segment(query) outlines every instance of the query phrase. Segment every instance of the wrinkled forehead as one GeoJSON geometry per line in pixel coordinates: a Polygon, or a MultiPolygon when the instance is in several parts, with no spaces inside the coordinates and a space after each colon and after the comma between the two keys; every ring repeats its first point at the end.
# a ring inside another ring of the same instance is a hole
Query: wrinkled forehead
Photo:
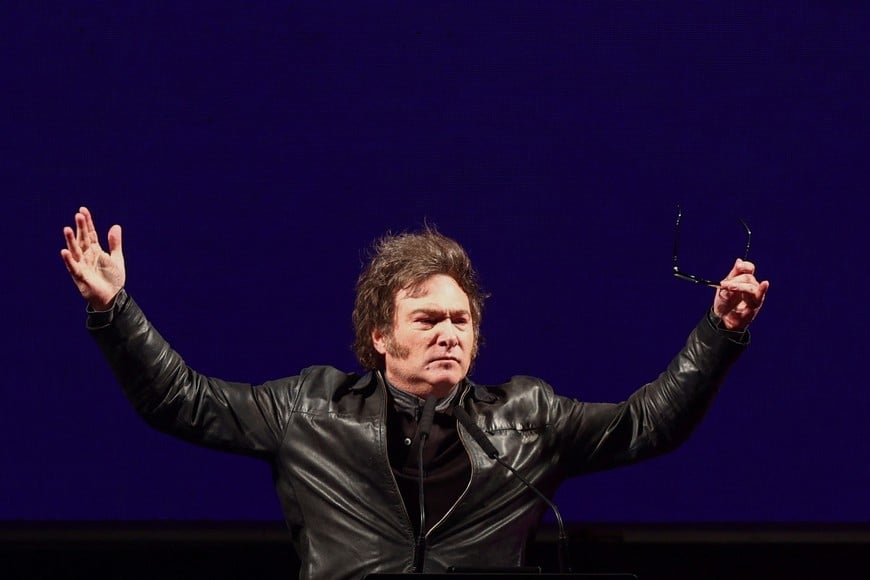
{"type": "Polygon", "coordinates": [[[397,291],[395,297],[396,301],[409,298],[422,298],[429,294],[430,288],[428,282],[431,280],[432,276],[431,276],[422,280],[415,281],[397,291]]]}
{"type": "Polygon", "coordinates": [[[470,310],[470,300],[467,294],[451,276],[440,274],[436,274],[419,281],[412,283],[401,289],[396,293],[395,302],[397,306],[410,302],[430,302],[434,305],[440,305],[451,310],[470,310]]]}

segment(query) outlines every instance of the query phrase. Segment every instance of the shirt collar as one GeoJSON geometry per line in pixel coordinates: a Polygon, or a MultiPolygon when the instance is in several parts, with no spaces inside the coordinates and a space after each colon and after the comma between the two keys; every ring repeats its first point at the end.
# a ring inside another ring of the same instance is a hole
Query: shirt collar
{"type": "MultiPolygon", "coordinates": [[[[470,388],[471,395],[475,400],[486,403],[492,403],[497,400],[497,396],[484,386],[477,384],[467,378],[458,384],[446,399],[450,404],[458,397],[464,398],[467,389],[461,388],[456,388],[462,385],[468,385],[470,388]]],[[[380,371],[375,370],[360,377],[354,384],[349,387],[349,391],[356,392],[362,391],[368,388],[374,388],[378,381],[382,381],[387,387],[389,392],[398,391],[416,399],[420,398],[400,390],[391,386],[380,371]]],[[[442,408],[440,402],[438,408],[442,408]]]]}
{"type": "MultiPolygon", "coordinates": [[[[417,417],[425,402],[425,399],[397,388],[384,377],[384,382],[388,389],[393,404],[396,411],[417,417]]],[[[442,413],[447,411],[457,398],[460,388],[459,388],[464,382],[463,380],[451,389],[450,393],[445,397],[438,399],[435,410],[442,413]]]]}

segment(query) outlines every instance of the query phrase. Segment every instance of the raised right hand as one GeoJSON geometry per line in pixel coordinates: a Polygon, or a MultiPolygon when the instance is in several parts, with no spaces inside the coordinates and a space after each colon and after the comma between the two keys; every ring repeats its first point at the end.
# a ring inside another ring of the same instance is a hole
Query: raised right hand
{"type": "Polygon", "coordinates": [[[770,285],[769,281],[758,281],[755,276],[756,268],[753,263],[738,258],[728,275],[720,282],[720,286],[715,295],[713,305],[713,313],[721,318],[726,328],[740,331],[745,330],[754,319],[763,305],[766,294],[770,285]]]}
{"type": "Polygon", "coordinates": [[[61,250],[61,255],[72,278],[82,295],[95,310],[105,310],[109,308],[118,292],[124,287],[126,277],[124,260],[122,250],[122,231],[120,225],[113,225],[108,232],[109,254],[101,248],[90,211],[85,207],[80,207],[74,218],[76,227],[75,233],[71,227],[64,227],[63,232],[66,242],[67,248],[61,250]]]}

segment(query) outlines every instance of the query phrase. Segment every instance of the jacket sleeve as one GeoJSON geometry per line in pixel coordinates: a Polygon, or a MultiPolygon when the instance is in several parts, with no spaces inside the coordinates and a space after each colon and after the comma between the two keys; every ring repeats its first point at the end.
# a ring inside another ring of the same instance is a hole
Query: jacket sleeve
{"type": "Polygon", "coordinates": [[[709,316],[705,316],[689,336],[683,348],[656,379],[637,390],[626,401],[617,404],[601,403],[584,403],[556,396],[551,421],[564,436],[567,447],[562,457],[568,474],[572,475],[606,469],[638,461],[671,451],[687,439],[701,420],[718,391],[730,368],[748,344],[748,333],[739,336],[715,327],[709,316]]]}
{"type": "Polygon", "coordinates": [[[116,299],[111,311],[88,318],[88,329],[111,366],[112,370],[137,413],[152,427],[196,444],[226,451],[266,458],[271,457],[278,449],[298,379],[292,378],[265,384],[259,387],[207,377],[189,368],[180,356],[148,321],[140,308],[123,290],[116,299]]]}

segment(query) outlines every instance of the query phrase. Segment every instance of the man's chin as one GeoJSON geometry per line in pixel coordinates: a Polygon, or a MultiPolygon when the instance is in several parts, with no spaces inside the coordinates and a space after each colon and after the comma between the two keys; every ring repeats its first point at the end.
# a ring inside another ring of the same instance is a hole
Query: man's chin
{"type": "Polygon", "coordinates": [[[435,390],[450,390],[464,378],[463,373],[459,370],[437,371],[429,373],[427,380],[435,390]]]}

